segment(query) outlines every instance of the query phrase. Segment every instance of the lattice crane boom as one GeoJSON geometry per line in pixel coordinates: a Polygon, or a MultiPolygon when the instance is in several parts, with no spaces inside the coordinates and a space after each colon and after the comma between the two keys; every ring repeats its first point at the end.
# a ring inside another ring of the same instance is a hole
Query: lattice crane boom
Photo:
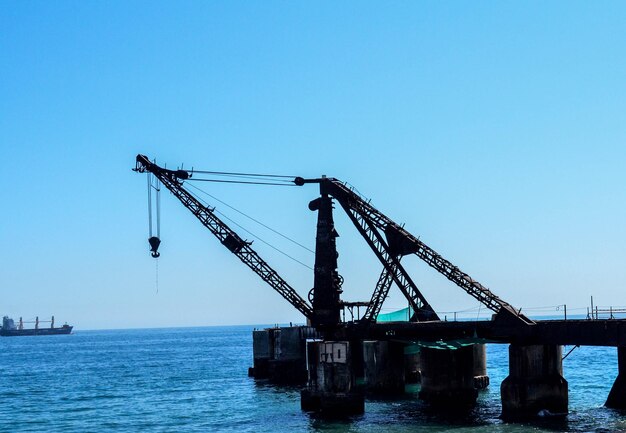
{"type": "Polygon", "coordinates": [[[292,305],[306,317],[310,318],[313,312],[312,307],[271,267],[251,247],[251,243],[244,240],[216,215],[213,208],[205,206],[183,187],[183,181],[189,179],[190,173],[184,170],[169,170],[158,166],[143,155],[138,155],[136,159],[136,166],[134,170],[141,173],[148,172],[158,178],[161,182],[220,242],[292,305]]]}
{"type": "MultiPolygon", "coordinates": [[[[518,312],[514,307],[497,296],[487,288],[472,278],[402,227],[389,218],[340,181],[334,178],[309,179],[297,178],[293,181],[298,185],[302,185],[306,183],[319,183],[325,185],[325,190],[339,202],[353,220],[356,216],[385,234],[387,242],[384,246],[391,258],[395,258],[410,254],[414,254],[488,308],[497,313],[503,312],[528,324],[535,323],[518,312]]],[[[377,308],[387,295],[386,290],[376,290],[375,295],[376,299],[372,299],[373,308],[377,308]]],[[[382,261],[388,272],[394,272],[393,267],[382,261]]],[[[395,271],[401,266],[398,261],[395,271]]],[[[382,287],[388,289],[388,284],[382,287]]],[[[374,251],[378,249],[373,247],[374,251]]]]}
{"type": "Polygon", "coordinates": [[[440,320],[437,315],[426,299],[421,293],[409,275],[400,263],[400,257],[390,253],[389,248],[382,234],[369,218],[358,211],[345,200],[338,200],[340,204],[356,228],[366,241],[386,270],[391,281],[385,281],[381,276],[372,297],[369,305],[363,317],[367,321],[375,321],[391,286],[391,282],[395,282],[398,287],[408,301],[413,313],[412,321],[417,320],[421,321],[434,320],[440,320]]]}

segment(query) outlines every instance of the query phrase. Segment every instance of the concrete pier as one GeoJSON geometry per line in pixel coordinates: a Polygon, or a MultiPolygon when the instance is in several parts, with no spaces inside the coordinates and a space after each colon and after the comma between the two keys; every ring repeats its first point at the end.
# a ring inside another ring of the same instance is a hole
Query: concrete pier
{"type": "Polygon", "coordinates": [[[431,404],[449,407],[463,407],[475,404],[478,393],[475,383],[476,372],[480,373],[479,376],[486,376],[486,370],[484,346],[475,349],[476,344],[455,349],[421,348],[421,388],[419,392],[419,398],[431,404]]]}
{"type": "Polygon", "coordinates": [[[473,376],[474,388],[478,390],[486,389],[489,385],[490,381],[489,377],[487,374],[487,367],[486,344],[473,344],[473,376]]]}
{"type": "Polygon", "coordinates": [[[353,354],[351,342],[344,341],[317,341],[308,343],[307,351],[309,376],[307,387],[301,394],[301,408],[306,411],[316,411],[326,415],[337,415],[342,416],[364,413],[364,395],[356,389],[353,355],[361,355],[361,353],[353,354]]]}
{"type": "Polygon", "coordinates": [[[249,375],[257,379],[269,379],[272,383],[283,384],[303,384],[307,381],[306,358],[306,338],[315,338],[317,334],[313,328],[302,326],[270,328],[253,332],[253,366],[249,371],[249,375]]]}
{"type": "Polygon", "coordinates": [[[626,347],[622,346],[617,348],[618,356],[618,375],[613,385],[606,402],[604,406],[615,409],[626,409],[626,347]]]}
{"type": "Polygon", "coordinates": [[[511,344],[509,348],[509,376],[501,383],[502,417],[507,420],[514,420],[535,417],[542,414],[568,414],[568,384],[562,375],[562,347],[555,345],[530,345],[526,346],[511,344]]]}
{"type": "Polygon", "coordinates": [[[253,331],[253,367],[249,368],[248,375],[258,379],[264,379],[269,377],[269,360],[272,358],[274,350],[273,348],[274,340],[271,329],[266,329],[262,330],[257,330],[253,331]]]}
{"type": "Polygon", "coordinates": [[[399,343],[384,341],[365,341],[362,343],[363,363],[364,389],[367,393],[378,394],[403,394],[405,381],[404,372],[404,345],[399,343]]]}
{"type": "Polygon", "coordinates": [[[410,344],[404,347],[404,368],[405,384],[415,384],[420,382],[421,378],[421,366],[419,346],[415,344],[410,344]]]}

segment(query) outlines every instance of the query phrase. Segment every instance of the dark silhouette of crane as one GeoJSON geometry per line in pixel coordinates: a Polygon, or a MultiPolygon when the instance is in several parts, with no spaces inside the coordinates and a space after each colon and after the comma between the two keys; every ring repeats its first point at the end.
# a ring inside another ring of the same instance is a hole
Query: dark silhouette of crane
{"type": "Polygon", "coordinates": [[[251,242],[245,241],[216,215],[213,208],[205,206],[183,187],[183,182],[190,178],[190,173],[184,170],[169,170],[152,163],[145,155],[137,155],[135,171],[142,173],[147,172],[152,173],[213,235],[229,250],[258,275],[284,298],[307,318],[312,317],[313,309],[283,278],[258,255],[251,246],[251,242]]]}
{"type": "MultiPolygon", "coordinates": [[[[383,268],[370,301],[366,303],[353,303],[367,307],[365,313],[359,320],[364,325],[375,322],[394,282],[408,301],[412,312],[411,321],[440,321],[439,317],[400,262],[403,256],[414,254],[496,314],[496,320],[514,325],[529,325],[535,323],[487,288],[472,278],[413,235],[378,210],[345,184],[337,179],[324,177],[312,179],[293,178],[294,185],[319,184],[320,196],[309,204],[310,210],[318,212],[314,275],[314,286],[309,295],[310,304],[252,249],[251,243],[243,239],[216,215],[213,208],[204,205],[184,188],[184,182],[192,178],[192,172],[184,170],[171,170],[158,166],[143,155],[137,155],[135,171],[152,174],[229,250],[307,318],[316,328],[330,330],[340,327],[340,310],[351,303],[341,301],[342,279],[337,270],[336,232],[333,217],[333,200],[336,200],[382,264],[383,268]]],[[[151,242],[153,254],[157,251],[151,242]]]]}
{"type": "Polygon", "coordinates": [[[319,184],[321,192],[336,199],[359,232],[364,238],[384,267],[364,317],[365,320],[373,321],[377,316],[388,293],[392,282],[396,283],[409,302],[414,312],[413,320],[439,320],[435,312],[418,289],[400,262],[401,257],[411,254],[415,255],[492,311],[528,324],[533,322],[477,281],[472,278],[413,235],[382,213],[339,180],[332,178],[305,179],[298,177],[293,182],[300,186],[310,183],[319,184]]]}

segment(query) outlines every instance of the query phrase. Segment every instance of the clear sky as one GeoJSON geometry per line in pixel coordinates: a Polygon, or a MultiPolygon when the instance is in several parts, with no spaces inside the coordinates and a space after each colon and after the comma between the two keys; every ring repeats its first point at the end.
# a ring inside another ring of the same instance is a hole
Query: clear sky
{"type": "MultiPolygon", "coordinates": [[[[4,180],[0,190],[0,313],[27,318],[55,315],[80,329],[301,322],[302,317],[214,239],[170,193],[162,194],[162,254],[157,267],[147,250],[146,178],[130,170],[139,151],[173,168],[181,164],[198,169],[338,177],[356,186],[377,207],[501,297],[524,309],[568,303],[568,309],[585,308],[592,294],[598,305],[626,306],[626,2],[527,1],[521,2],[311,2],[5,1],[0,4],[0,153],[4,180]]],[[[205,191],[313,248],[316,216],[306,206],[317,194],[314,187],[288,188],[200,185],[205,191]]],[[[368,300],[381,268],[345,216],[337,212],[339,263],[347,300],[368,300]]],[[[416,259],[405,259],[414,279],[437,311],[476,309],[478,303],[416,259]]],[[[257,241],[253,246],[304,296],[312,288],[313,273],[257,241]]],[[[212,203],[263,239],[312,266],[314,255],[282,240],[216,203],[212,203]]],[[[394,287],[384,311],[407,304],[394,287]]]]}

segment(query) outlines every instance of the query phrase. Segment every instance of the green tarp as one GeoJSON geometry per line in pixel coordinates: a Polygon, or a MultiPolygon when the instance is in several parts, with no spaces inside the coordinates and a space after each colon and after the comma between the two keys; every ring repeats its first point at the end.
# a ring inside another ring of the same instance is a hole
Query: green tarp
{"type": "MultiPolygon", "coordinates": [[[[487,342],[486,340],[477,338],[467,338],[469,339],[442,341],[417,341],[410,344],[405,347],[405,354],[413,354],[418,352],[421,347],[440,349],[456,349],[474,344],[483,344],[487,342]]],[[[412,314],[413,310],[409,307],[403,309],[383,314],[378,314],[376,322],[408,322],[412,314]]]]}
{"type": "Polygon", "coordinates": [[[413,310],[409,307],[400,310],[378,315],[376,321],[379,322],[402,322],[400,321],[408,322],[412,314],[413,310]]]}

